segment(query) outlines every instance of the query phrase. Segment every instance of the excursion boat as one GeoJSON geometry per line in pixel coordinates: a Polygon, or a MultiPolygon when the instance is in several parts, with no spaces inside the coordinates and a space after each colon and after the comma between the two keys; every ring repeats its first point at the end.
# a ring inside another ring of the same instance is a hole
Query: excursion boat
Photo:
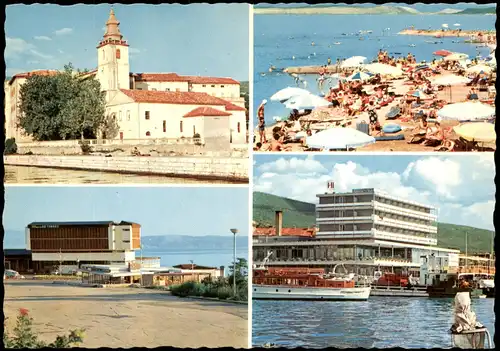
{"type": "Polygon", "coordinates": [[[324,269],[320,268],[270,268],[263,266],[253,269],[253,289],[252,298],[257,299],[280,300],[350,300],[363,301],[369,298],[371,290],[370,286],[356,286],[354,279],[354,274],[350,274],[344,275],[335,273],[336,265],[333,274],[326,274],[324,269]]]}
{"type": "Polygon", "coordinates": [[[479,285],[476,281],[467,279],[470,274],[466,273],[462,273],[456,274],[452,273],[447,275],[446,279],[442,280],[436,280],[432,285],[427,287],[427,291],[430,298],[438,298],[455,297],[458,292],[469,292],[471,297],[471,298],[475,298],[484,297],[483,290],[479,288],[479,285]],[[468,287],[459,287],[459,283],[461,279],[465,279],[468,283],[468,287]]]}

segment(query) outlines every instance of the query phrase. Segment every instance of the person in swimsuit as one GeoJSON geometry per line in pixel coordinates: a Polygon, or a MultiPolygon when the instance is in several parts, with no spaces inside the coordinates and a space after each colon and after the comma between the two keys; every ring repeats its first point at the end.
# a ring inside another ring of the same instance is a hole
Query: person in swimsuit
{"type": "Polygon", "coordinates": [[[322,66],[319,72],[318,85],[320,90],[322,90],[323,84],[325,80],[325,75],[327,71],[327,66],[325,65],[326,66],[322,66]]]}
{"type": "Polygon", "coordinates": [[[258,125],[260,140],[261,143],[267,143],[267,141],[265,133],[265,124],[264,111],[264,107],[267,102],[267,100],[263,100],[261,104],[259,106],[257,112],[259,124],[258,125]]]}
{"type": "Polygon", "coordinates": [[[271,142],[270,151],[287,151],[291,150],[291,147],[289,146],[285,146],[283,143],[283,138],[280,134],[276,133],[273,135],[273,139],[271,142]]]}

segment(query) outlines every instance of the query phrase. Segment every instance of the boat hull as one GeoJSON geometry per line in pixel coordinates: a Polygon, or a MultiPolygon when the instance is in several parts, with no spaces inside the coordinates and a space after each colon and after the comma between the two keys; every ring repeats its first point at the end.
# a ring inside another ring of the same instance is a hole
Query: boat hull
{"type": "Polygon", "coordinates": [[[425,288],[412,288],[390,287],[382,287],[372,286],[371,296],[386,296],[409,297],[429,297],[429,295],[425,288]]]}
{"type": "Polygon", "coordinates": [[[268,285],[253,285],[252,299],[269,300],[339,300],[362,301],[366,300],[370,297],[371,287],[340,288],[302,287],[277,286],[268,285]]]}

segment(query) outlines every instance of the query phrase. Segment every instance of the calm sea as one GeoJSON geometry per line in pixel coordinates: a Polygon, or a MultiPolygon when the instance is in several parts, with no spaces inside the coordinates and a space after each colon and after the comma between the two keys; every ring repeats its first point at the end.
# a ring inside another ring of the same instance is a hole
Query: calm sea
{"type": "Polygon", "coordinates": [[[128,174],[122,174],[109,172],[78,170],[70,170],[55,168],[27,167],[25,166],[11,166],[9,165],[5,167],[5,177],[4,182],[7,184],[71,184],[195,184],[226,184],[230,182],[198,180],[191,178],[187,178],[160,176],[128,174]]]}
{"type": "MultiPolygon", "coordinates": [[[[452,27],[457,22],[463,30],[493,30],[495,26],[496,16],[471,15],[430,15],[424,16],[400,15],[255,15],[254,22],[254,103],[255,110],[263,99],[269,100],[270,96],[279,90],[288,86],[294,86],[294,80],[288,75],[268,72],[270,65],[280,68],[295,66],[326,64],[329,56],[334,63],[337,58],[344,59],[353,56],[364,56],[371,60],[376,57],[379,49],[383,49],[396,56],[400,53],[405,56],[410,52],[415,55],[417,60],[432,61],[432,52],[442,49],[465,53],[472,57],[479,55],[486,56],[491,52],[488,47],[477,47],[476,44],[463,43],[464,38],[446,38],[438,39],[430,37],[398,35],[400,31],[412,25],[419,29],[438,29],[445,23],[452,27]],[[365,35],[363,41],[351,34],[361,30],[373,30],[372,34],[365,35]],[[442,44],[430,44],[425,41],[442,41],[442,44]],[[340,41],[340,45],[333,44],[340,41]],[[346,36],[341,33],[350,34],[346,36]]],[[[274,116],[286,117],[289,112],[278,102],[269,101],[266,107],[266,123],[272,125],[274,116]]],[[[314,93],[319,93],[315,77],[309,77],[307,89],[314,93]]]]}
{"type": "MultiPolygon", "coordinates": [[[[253,300],[253,320],[252,333],[254,346],[272,343],[284,347],[295,347],[320,348],[328,347],[349,348],[387,348],[392,347],[415,348],[451,348],[451,337],[447,332],[453,323],[453,299],[406,298],[372,297],[367,302],[333,302],[271,301],[253,300]]],[[[495,321],[494,308],[494,299],[475,299],[472,303],[472,308],[480,322],[488,328],[493,339],[495,321]]]]}
{"type": "MultiPolygon", "coordinates": [[[[232,248],[228,250],[208,250],[204,251],[200,250],[182,251],[165,251],[143,250],[143,256],[156,257],[160,257],[162,267],[169,267],[180,264],[190,264],[191,259],[194,264],[215,267],[226,266],[226,273],[228,272],[227,268],[233,263],[233,253],[232,248]]],[[[243,248],[237,248],[236,253],[236,258],[243,258],[248,259],[248,247],[243,248]]],[[[136,252],[136,258],[141,255],[140,251],[136,252]]]]}

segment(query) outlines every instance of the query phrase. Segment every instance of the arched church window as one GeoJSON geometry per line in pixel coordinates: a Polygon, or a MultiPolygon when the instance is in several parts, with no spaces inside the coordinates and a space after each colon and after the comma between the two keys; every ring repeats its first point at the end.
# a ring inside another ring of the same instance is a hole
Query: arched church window
{"type": "Polygon", "coordinates": [[[148,130],[146,133],[146,136],[151,136],[151,134],[148,130]]]}
{"type": "Polygon", "coordinates": [[[116,58],[119,59],[120,59],[121,55],[120,49],[117,49],[116,52],[116,58]]]}

